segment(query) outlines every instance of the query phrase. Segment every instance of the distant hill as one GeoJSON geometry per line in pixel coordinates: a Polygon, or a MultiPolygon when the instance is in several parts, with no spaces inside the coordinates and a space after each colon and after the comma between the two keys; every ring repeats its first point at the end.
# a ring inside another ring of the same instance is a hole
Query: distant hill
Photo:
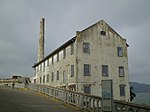
{"type": "Polygon", "coordinates": [[[131,88],[131,85],[133,87],[133,91],[136,93],[141,93],[150,92],[150,84],[144,84],[136,82],[129,82],[131,88]]]}

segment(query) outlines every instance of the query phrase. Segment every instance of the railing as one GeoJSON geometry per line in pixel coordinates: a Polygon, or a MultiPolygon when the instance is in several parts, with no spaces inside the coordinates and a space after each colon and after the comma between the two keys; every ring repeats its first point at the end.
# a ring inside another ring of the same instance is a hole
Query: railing
{"type": "MultiPolygon", "coordinates": [[[[57,99],[69,104],[73,105],[81,109],[83,109],[92,112],[102,112],[101,105],[102,98],[101,97],[85,94],[72,91],[71,91],[64,89],[49,86],[34,84],[29,84],[28,87],[29,88],[36,91],[50,96],[57,99]]],[[[114,102],[114,112],[150,112],[150,106],[142,106],[140,105],[127,102],[123,102],[116,100],[114,102]]]]}

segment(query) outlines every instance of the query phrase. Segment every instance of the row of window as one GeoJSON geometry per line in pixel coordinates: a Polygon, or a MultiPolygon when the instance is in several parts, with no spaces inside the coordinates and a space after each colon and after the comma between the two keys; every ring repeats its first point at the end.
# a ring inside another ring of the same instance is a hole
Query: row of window
{"type": "MultiPolygon", "coordinates": [[[[104,76],[108,77],[109,75],[109,69],[108,65],[102,65],[102,76],[104,76]]],[[[124,77],[125,76],[124,67],[123,66],[119,66],[118,68],[118,72],[120,77],[124,77]]]]}
{"type": "MultiPolygon", "coordinates": [[[[40,77],[40,83],[45,83],[50,81],[50,79],[49,81],[50,77],[48,73],[47,75],[47,79],[46,77],[47,81],[45,81],[45,75],[43,76],[43,80],[42,82],[42,77],[40,77]]],[[[75,73],[74,69],[74,65],[71,65],[71,72],[70,77],[73,77],[74,75],[74,71],[75,73]]],[[[66,83],[66,75],[67,77],[66,72],[64,69],[63,74],[63,83],[66,83]]],[[[60,79],[59,76],[60,75],[59,70],[57,70],[56,75],[56,80],[59,80],[60,79]]],[[[51,77],[51,81],[55,81],[54,80],[54,72],[52,72],[51,77]]]]}
{"type": "MultiPolygon", "coordinates": [[[[90,64],[84,64],[84,76],[90,76],[91,74],[91,68],[90,64]]],[[[107,65],[102,65],[102,76],[104,76],[108,77],[109,75],[109,66],[107,65]]],[[[118,68],[118,72],[120,77],[124,77],[125,75],[124,71],[124,67],[123,66],[119,66],[118,68]]]]}
{"type": "MultiPolygon", "coordinates": [[[[83,46],[83,53],[87,53],[90,54],[90,43],[85,43],[84,41],[83,46]]],[[[123,48],[121,47],[117,47],[117,53],[118,57],[123,57],[123,48]]]]}
{"type": "MultiPolygon", "coordinates": [[[[119,84],[120,96],[125,96],[125,86],[126,85],[122,84],[120,86],[119,84]]],[[[92,94],[91,93],[91,85],[84,85],[84,93],[92,94]]]]}
{"type": "Polygon", "coordinates": [[[45,67],[47,66],[48,68],[48,66],[60,61],[61,60],[66,58],[66,55],[69,55],[69,52],[71,56],[72,55],[74,54],[74,43],[72,43],[69,47],[65,48],[59,52],[48,59],[44,62],[38,66],[36,68],[36,72],[41,71],[45,72],[45,67]]]}
{"type": "MultiPolygon", "coordinates": [[[[36,67],[36,71],[38,72],[39,71],[44,71],[45,73],[45,66],[49,66],[49,64],[54,64],[55,62],[59,62],[59,60],[67,58],[66,57],[66,50],[68,54],[68,48],[64,48],[64,49],[53,56],[47,60],[43,63],[36,67]]],[[[83,42],[83,53],[87,53],[90,54],[90,43],[83,42]]],[[[123,48],[121,47],[117,47],[118,58],[119,57],[123,57],[123,48]]],[[[74,52],[74,44],[72,43],[70,47],[70,54],[72,55],[74,52]]]]}
{"type": "MultiPolygon", "coordinates": [[[[91,74],[91,65],[89,64],[84,64],[84,76],[90,76],[91,74]]],[[[109,66],[107,65],[102,65],[102,76],[109,77],[109,66]]],[[[118,68],[118,72],[120,77],[124,77],[125,75],[124,71],[124,67],[123,66],[119,66],[118,68]]],[[[73,77],[75,72],[74,67],[74,65],[71,65],[70,72],[70,77],[73,77]]],[[[63,81],[65,84],[66,80],[66,74],[64,70],[63,72],[63,81]]],[[[60,75],[59,71],[59,69],[56,73],[56,80],[59,80],[59,73],[60,75]]],[[[46,82],[45,79],[45,75],[43,77],[43,82],[41,77],[40,79],[40,83],[43,83],[41,82],[45,83],[46,82]]],[[[52,72],[51,77],[51,81],[54,81],[54,72],[52,72]]],[[[49,78],[50,78],[48,73],[46,80],[47,78],[47,82],[49,82],[49,78]]]]}

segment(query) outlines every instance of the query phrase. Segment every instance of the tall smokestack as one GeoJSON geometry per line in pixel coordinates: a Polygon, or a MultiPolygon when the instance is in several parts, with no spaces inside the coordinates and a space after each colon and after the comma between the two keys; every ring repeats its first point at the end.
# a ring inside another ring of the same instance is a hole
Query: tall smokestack
{"type": "Polygon", "coordinates": [[[44,60],[44,31],[45,23],[45,19],[43,18],[41,18],[40,23],[40,29],[39,40],[38,53],[38,62],[42,60],[43,58],[44,60]]]}

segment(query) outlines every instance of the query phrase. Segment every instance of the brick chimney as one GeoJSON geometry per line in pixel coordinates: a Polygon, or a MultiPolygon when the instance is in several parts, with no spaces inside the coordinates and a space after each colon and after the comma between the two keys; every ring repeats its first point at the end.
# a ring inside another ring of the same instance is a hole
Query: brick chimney
{"type": "Polygon", "coordinates": [[[41,18],[40,23],[40,29],[39,40],[38,53],[38,62],[44,59],[44,31],[45,23],[45,19],[43,18],[41,18]]]}

